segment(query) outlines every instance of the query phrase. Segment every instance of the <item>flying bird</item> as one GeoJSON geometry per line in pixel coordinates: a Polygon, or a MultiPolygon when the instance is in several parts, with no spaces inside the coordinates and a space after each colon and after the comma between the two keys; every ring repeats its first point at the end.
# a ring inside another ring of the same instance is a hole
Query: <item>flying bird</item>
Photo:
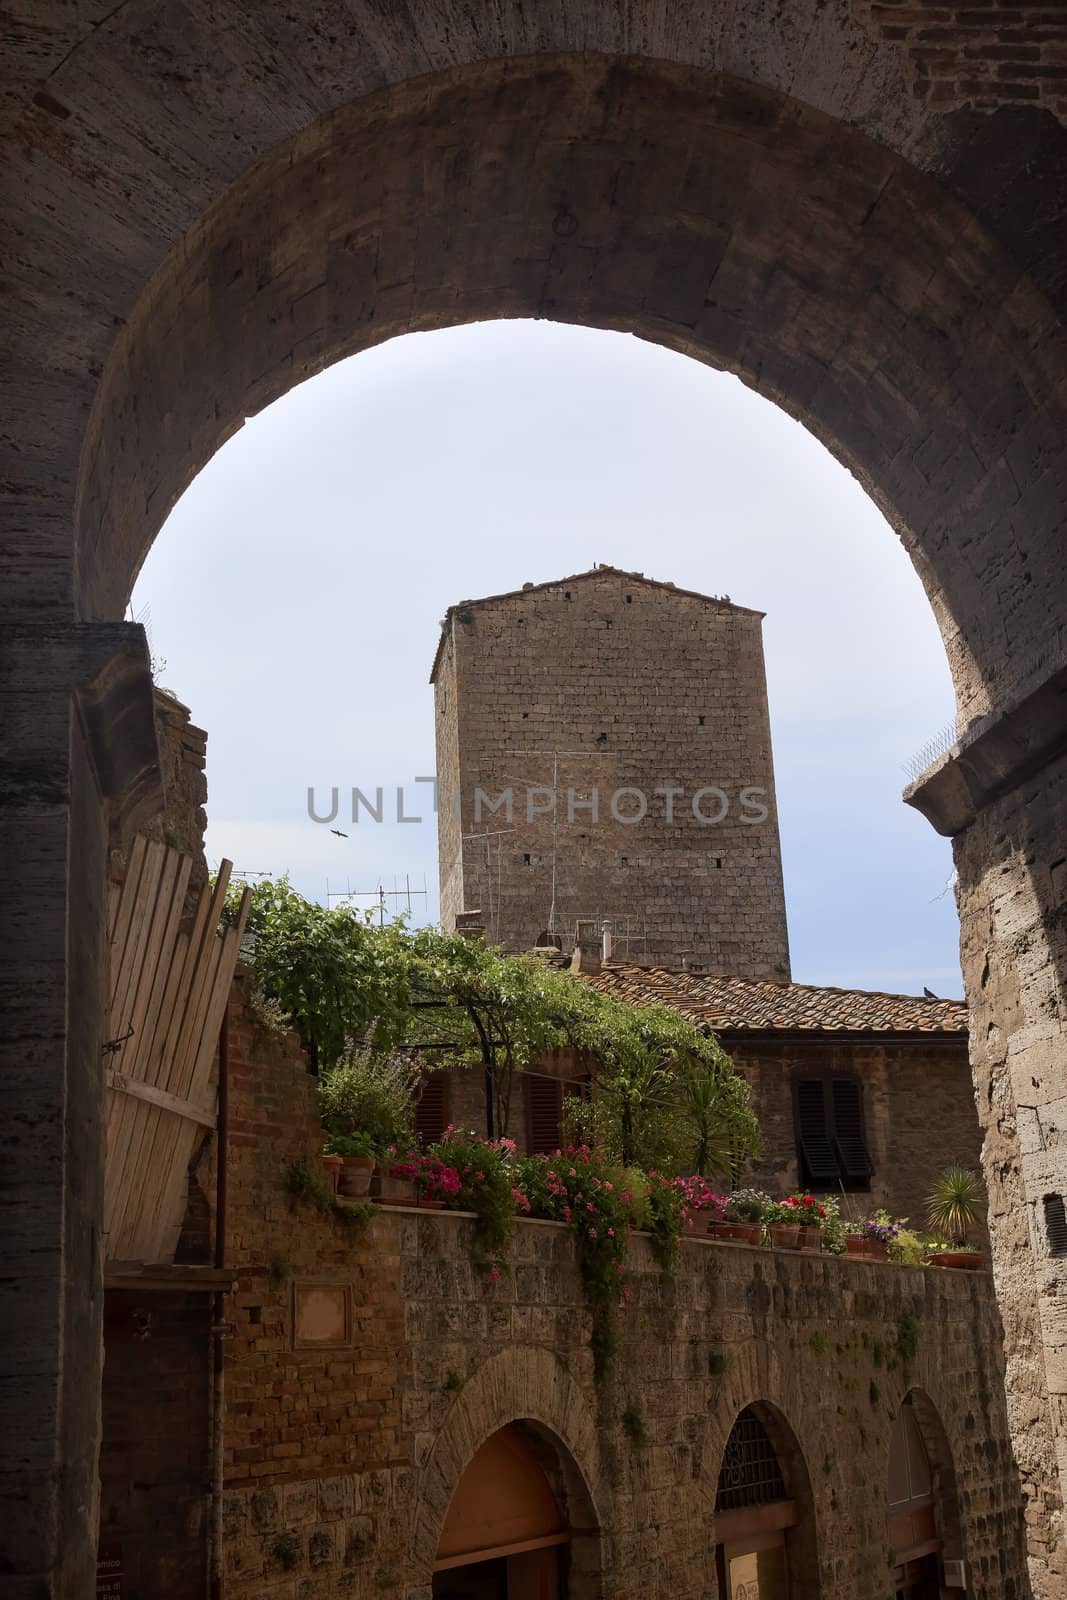
{"type": "Polygon", "coordinates": [[[340,838],[347,838],[348,834],[340,830],[336,829],[331,829],[330,832],[340,838]]]}

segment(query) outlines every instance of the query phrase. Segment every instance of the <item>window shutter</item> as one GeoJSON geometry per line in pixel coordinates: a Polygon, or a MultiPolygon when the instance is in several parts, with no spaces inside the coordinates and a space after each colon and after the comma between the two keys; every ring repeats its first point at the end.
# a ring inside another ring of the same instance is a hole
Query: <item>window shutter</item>
{"type": "Polygon", "coordinates": [[[834,1145],[841,1168],[847,1179],[859,1182],[869,1179],[873,1171],[864,1136],[861,1083],[856,1079],[849,1077],[835,1077],[831,1082],[834,1145]]]}
{"type": "Polygon", "coordinates": [[[1067,1257],[1067,1210],[1062,1196],[1054,1194],[1044,1196],[1043,1203],[1044,1218],[1050,1256],[1058,1258],[1067,1257]]]}
{"type": "Polygon", "coordinates": [[[445,1070],[426,1075],[422,1080],[415,1108],[415,1130],[418,1141],[425,1146],[441,1139],[449,1122],[450,1076],[445,1070]]]}
{"type": "Polygon", "coordinates": [[[532,1154],[550,1154],[560,1147],[563,1083],[558,1079],[527,1072],[524,1076],[526,1102],[528,1151],[532,1154]]]}
{"type": "Polygon", "coordinates": [[[825,1089],[821,1079],[797,1079],[796,1084],[796,1105],[797,1137],[801,1152],[805,1181],[812,1184],[831,1183],[837,1178],[838,1169],[828,1123],[825,1089]]]}

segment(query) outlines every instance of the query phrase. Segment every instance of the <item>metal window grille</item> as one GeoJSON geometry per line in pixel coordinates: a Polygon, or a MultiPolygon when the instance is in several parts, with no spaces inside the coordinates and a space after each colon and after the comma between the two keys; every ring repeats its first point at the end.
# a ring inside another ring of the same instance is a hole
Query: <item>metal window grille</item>
{"type": "Polygon", "coordinates": [[[1067,1213],[1063,1196],[1053,1194],[1044,1197],[1043,1204],[1045,1226],[1050,1256],[1059,1258],[1067,1257],[1067,1213]]]}
{"type": "Polygon", "coordinates": [[[735,1510],[784,1500],[788,1497],[782,1473],[769,1436],[756,1414],[747,1407],[739,1416],[728,1439],[718,1481],[716,1511],[735,1510]]]}

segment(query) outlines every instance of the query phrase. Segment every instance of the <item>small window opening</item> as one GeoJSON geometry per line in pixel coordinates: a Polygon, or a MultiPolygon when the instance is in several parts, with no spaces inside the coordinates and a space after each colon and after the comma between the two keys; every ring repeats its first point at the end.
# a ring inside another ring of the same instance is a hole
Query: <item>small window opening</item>
{"type": "Polygon", "coordinates": [[[522,720],[528,720],[528,712],[523,711],[522,716],[522,720]]]}
{"type": "Polygon", "coordinates": [[[722,869],[723,865],[723,858],[719,857],[715,859],[715,865],[716,869],[722,869]]]}
{"type": "Polygon", "coordinates": [[[572,598],[571,592],[566,590],[564,597],[566,601],[570,601],[572,598]]]}
{"type": "Polygon", "coordinates": [[[1067,1213],[1063,1196],[1054,1194],[1044,1196],[1043,1205],[1045,1226],[1050,1256],[1058,1258],[1067,1257],[1067,1213]]]}
{"type": "Polygon", "coordinates": [[[260,1324],[262,1319],[262,1307],[258,1305],[253,1305],[248,1308],[249,1323],[254,1324],[260,1324]]]}
{"type": "Polygon", "coordinates": [[[531,855],[528,853],[524,853],[523,859],[524,865],[529,866],[531,863],[531,855]]]}
{"type": "Polygon", "coordinates": [[[698,715],[698,725],[703,726],[705,725],[705,715],[698,715]]]}

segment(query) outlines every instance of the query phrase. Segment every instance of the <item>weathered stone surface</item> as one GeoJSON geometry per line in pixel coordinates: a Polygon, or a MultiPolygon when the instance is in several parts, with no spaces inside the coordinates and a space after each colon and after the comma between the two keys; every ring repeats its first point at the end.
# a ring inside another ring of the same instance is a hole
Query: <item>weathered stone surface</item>
{"type": "Polygon", "coordinates": [[[718,972],[784,980],[790,971],[760,613],[606,567],[516,593],[452,606],[434,670],[442,923],[451,930],[459,913],[479,908],[489,941],[513,952],[530,949],[543,931],[559,934],[569,955],[583,918],[598,949],[604,919],[612,930],[616,957],[674,965],[696,962],[718,972]]]}

